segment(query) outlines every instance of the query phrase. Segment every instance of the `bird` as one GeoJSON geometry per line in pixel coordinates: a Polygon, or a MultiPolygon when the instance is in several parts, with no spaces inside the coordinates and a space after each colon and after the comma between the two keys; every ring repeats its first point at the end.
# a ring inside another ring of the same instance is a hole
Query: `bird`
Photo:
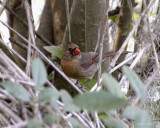
{"type": "MultiPolygon", "coordinates": [[[[99,55],[95,52],[81,52],[79,48],[76,44],[71,42],[67,42],[67,46],[65,51],[63,52],[62,57],[60,64],[63,71],[67,76],[78,80],[81,79],[92,79],[98,69],[98,67],[99,55]]],[[[107,52],[103,54],[102,58],[109,57],[116,55],[117,52],[107,52]]],[[[121,54],[125,54],[129,52],[125,51],[121,54]]]]}

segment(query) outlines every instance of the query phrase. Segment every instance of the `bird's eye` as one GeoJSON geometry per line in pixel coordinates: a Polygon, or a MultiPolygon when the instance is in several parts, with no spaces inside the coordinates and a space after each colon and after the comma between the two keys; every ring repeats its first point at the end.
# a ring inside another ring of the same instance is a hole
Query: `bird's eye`
{"type": "Polygon", "coordinates": [[[69,51],[72,51],[72,48],[69,48],[69,51]]]}

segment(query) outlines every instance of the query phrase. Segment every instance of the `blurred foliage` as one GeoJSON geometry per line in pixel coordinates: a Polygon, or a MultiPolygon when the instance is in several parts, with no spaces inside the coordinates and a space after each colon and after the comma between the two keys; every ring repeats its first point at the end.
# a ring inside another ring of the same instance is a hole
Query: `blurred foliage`
{"type": "MultiPolygon", "coordinates": [[[[80,94],[72,98],[67,91],[63,90],[58,91],[53,89],[49,87],[44,87],[45,82],[47,77],[46,74],[46,70],[44,66],[42,61],[38,58],[33,60],[31,68],[33,79],[35,83],[35,89],[37,96],[37,100],[33,101],[33,98],[30,98],[26,89],[22,85],[18,85],[15,83],[8,81],[0,83],[0,85],[4,88],[13,96],[18,99],[26,102],[36,102],[36,104],[50,103],[55,109],[55,112],[50,112],[43,117],[43,122],[40,123],[39,119],[34,118],[28,121],[28,128],[37,127],[42,127],[44,123],[50,124],[57,123],[61,121],[61,116],[56,114],[60,109],[56,101],[60,98],[64,106],[63,112],[80,112],[85,109],[90,112],[98,112],[101,118],[108,127],[119,128],[127,128],[127,124],[120,119],[122,118],[118,118],[117,114],[119,114],[125,118],[134,121],[135,128],[152,128],[152,121],[150,116],[148,112],[144,109],[140,108],[137,106],[132,106],[128,98],[124,96],[116,79],[115,79],[110,75],[105,73],[102,77],[102,82],[107,91],[87,92],[83,94],[80,94]],[[121,115],[119,112],[117,110],[123,108],[121,107],[125,108],[121,115]],[[100,113],[104,113],[103,116],[100,113]]],[[[131,86],[140,97],[142,101],[146,101],[146,90],[144,87],[144,85],[138,77],[136,73],[128,68],[129,67],[123,66],[123,73],[127,78],[130,82],[131,86]]],[[[84,127],[78,119],[74,117],[70,117],[64,120],[71,122],[74,127],[84,127]]]]}

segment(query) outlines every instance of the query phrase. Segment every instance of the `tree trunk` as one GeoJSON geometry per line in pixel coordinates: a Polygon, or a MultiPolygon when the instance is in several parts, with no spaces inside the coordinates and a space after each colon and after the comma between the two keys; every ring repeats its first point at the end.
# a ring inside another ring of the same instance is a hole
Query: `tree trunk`
{"type": "MultiPolygon", "coordinates": [[[[132,2],[130,2],[126,0],[122,0],[121,4],[121,8],[119,16],[119,20],[117,28],[115,41],[114,44],[114,51],[118,51],[119,49],[122,45],[128,35],[129,31],[130,31],[130,27],[132,18],[133,11],[133,0],[132,1],[132,2]]],[[[125,57],[124,55],[120,57],[117,61],[117,63],[119,63],[123,61],[125,57]]],[[[119,72],[117,71],[116,71],[112,74],[116,77],[117,77],[119,72]]]]}
{"type": "MultiPolygon", "coordinates": [[[[71,8],[70,15],[70,21],[71,37],[71,41],[77,44],[81,50],[81,51],[85,51],[85,1],[81,0],[74,0],[71,8]]],[[[63,41],[64,48],[65,46],[67,41],[69,41],[68,36],[68,30],[66,30],[63,41]]]]}
{"type": "MultiPolygon", "coordinates": [[[[54,44],[53,28],[52,15],[51,5],[50,0],[47,0],[44,7],[40,21],[40,25],[38,29],[38,33],[41,35],[42,35],[49,41],[54,44]]],[[[36,41],[38,48],[42,51],[44,52],[42,53],[49,53],[45,51],[43,47],[44,46],[45,46],[47,45],[43,42],[38,38],[37,37],[36,41]]]]}
{"type": "MultiPolygon", "coordinates": [[[[53,17],[52,16],[53,22],[53,27],[54,35],[54,39],[55,45],[60,45],[62,42],[66,26],[67,21],[66,17],[66,13],[65,0],[51,0],[52,13],[53,17]]],[[[69,0],[69,4],[71,8],[72,2],[74,0],[69,0]]]]}
{"type": "MultiPolygon", "coordinates": [[[[12,28],[26,38],[28,38],[28,28],[26,27],[18,20],[12,15],[10,14],[9,20],[10,20],[9,22],[12,28]]],[[[12,0],[11,7],[16,14],[24,20],[28,21],[27,20],[26,13],[24,5],[22,0],[12,0]]],[[[14,50],[15,49],[22,57],[26,58],[27,56],[27,51],[23,49],[19,46],[15,44],[12,44],[14,50]]],[[[25,69],[25,63],[23,63],[16,55],[15,57],[16,63],[23,69],[25,69]]],[[[23,43],[23,40],[22,40],[15,34],[11,32],[11,36],[12,36],[17,40],[18,40],[23,43]]],[[[30,4],[30,1],[29,2],[30,4]]]]}

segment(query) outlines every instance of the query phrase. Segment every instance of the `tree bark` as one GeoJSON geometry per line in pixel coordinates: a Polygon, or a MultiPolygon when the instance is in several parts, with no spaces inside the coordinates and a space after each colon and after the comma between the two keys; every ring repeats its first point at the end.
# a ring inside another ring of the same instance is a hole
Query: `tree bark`
{"type": "Polygon", "coordinates": [[[95,51],[95,47],[97,43],[99,34],[101,34],[97,31],[99,30],[100,23],[105,14],[106,8],[106,0],[98,0],[100,1],[94,0],[86,0],[85,11],[85,44],[86,50],[84,51],[95,51]]]}
{"type": "MultiPolygon", "coordinates": [[[[119,49],[122,45],[129,33],[130,29],[131,22],[132,18],[133,10],[133,3],[134,1],[132,0],[132,2],[130,2],[126,0],[122,0],[121,5],[121,9],[120,11],[118,24],[116,34],[114,45],[114,51],[118,51],[119,49]]],[[[117,63],[119,63],[123,61],[125,57],[124,55],[120,57],[117,61],[117,63]]],[[[119,72],[117,71],[116,70],[113,74],[116,78],[119,72]]]]}
{"type": "MultiPolygon", "coordinates": [[[[38,33],[41,35],[42,35],[49,41],[53,44],[54,44],[53,28],[52,16],[52,12],[50,0],[47,0],[44,7],[40,21],[40,25],[38,29],[38,33]]],[[[47,45],[43,42],[38,38],[37,37],[36,41],[38,48],[42,51],[44,52],[42,53],[49,53],[45,51],[43,47],[44,46],[45,46],[47,45]]]]}
{"type": "MultiPolygon", "coordinates": [[[[26,38],[28,38],[28,28],[26,27],[18,20],[13,16],[10,13],[9,22],[12,28],[18,32],[19,33],[26,38]]],[[[11,3],[11,7],[16,14],[24,20],[28,21],[27,20],[26,13],[23,3],[23,1],[22,0],[12,0],[11,3]]],[[[12,44],[13,48],[21,55],[22,55],[22,57],[26,58],[27,56],[27,51],[23,49],[17,45],[16,44],[12,44]]],[[[25,63],[22,62],[19,58],[15,56],[16,63],[23,69],[25,69],[25,63]]],[[[23,43],[23,40],[22,40],[15,34],[11,32],[10,31],[11,35],[12,36],[17,40],[18,40],[23,43]]],[[[29,2],[30,4],[30,1],[29,2]]]]}
{"type": "MultiPolygon", "coordinates": [[[[65,1],[63,0],[51,0],[52,13],[53,17],[52,16],[53,20],[53,25],[54,39],[55,45],[60,45],[62,42],[66,26],[67,22],[66,16],[66,12],[65,1]]],[[[69,3],[71,9],[72,1],[74,0],[69,0],[69,3]]]]}
{"type": "MultiPolygon", "coordinates": [[[[70,15],[70,23],[71,37],[71,41],[77,44],[81,50],[81,51],[85,51],[85,1],[81,0],[74,0],[71,8],[70,15]]],[[[66,30],[65,33],[63,41],[64,48],[65,46],[67,41],[69,41],[68,36],[68,30],[66,30]]]]}

